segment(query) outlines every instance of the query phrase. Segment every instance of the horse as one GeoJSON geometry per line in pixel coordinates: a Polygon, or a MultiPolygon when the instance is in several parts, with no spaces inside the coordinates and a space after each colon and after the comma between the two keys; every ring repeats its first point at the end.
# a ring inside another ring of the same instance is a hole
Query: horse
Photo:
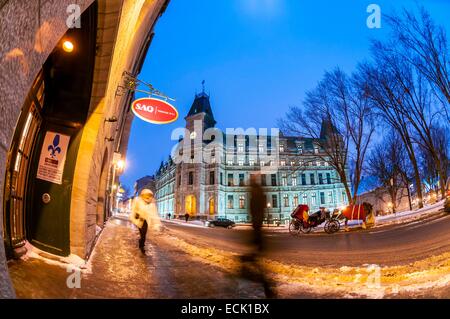
{"type": "Polygon", "coordinates": [[[362,228],[366,230],[366,222],[371,221],[370,223],[372,224],[373,216],[373,205],[364,201],[362,204],[352,205],[347,206],[341,210],[341,215],[345,220],[345,230],[348,231],[348,220],[363,220],[362,228]]]}

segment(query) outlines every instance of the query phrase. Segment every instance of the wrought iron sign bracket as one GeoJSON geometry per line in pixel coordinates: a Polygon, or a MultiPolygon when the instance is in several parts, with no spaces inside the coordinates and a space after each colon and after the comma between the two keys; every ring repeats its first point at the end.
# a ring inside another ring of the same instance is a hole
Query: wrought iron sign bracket
{"type": "Polygon", "coordinates": [[[134,75],[127,71],[122,72],[122,83],[117,87],[116,91],[115,96],[122,96],[130,92],[139,92],[147,94],[150,96],[155,96],[161,98],[165,100],[176,101],[174,99],[154,88],[152,84],[147,83],[139,79],[134,75]],[[138,88],[140,85],[145,87],[143,90],[138,88]]]}

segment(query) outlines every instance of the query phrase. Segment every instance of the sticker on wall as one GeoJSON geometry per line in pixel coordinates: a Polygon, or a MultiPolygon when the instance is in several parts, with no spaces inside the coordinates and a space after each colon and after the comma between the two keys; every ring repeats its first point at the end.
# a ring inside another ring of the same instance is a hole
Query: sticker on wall
{"type": "Polygon", "coordinates": [[[70,137],[69,136],[49,131],[46,133],[40,156],[37,174],[37,178],[46,181],[57,184],[62,184],[62,180],[67,151],[69,145],[70,137]]]}
{"type": "Polygon", "coordinates": [[[167,102],[160,99],[154,98],[141,98],[134,101],[131,107],[134,114],[141,119],[147,122],[154,124],[166,124],[171,123],[177,120],[178,116],[178,112],[175,107],[167,102]]]}

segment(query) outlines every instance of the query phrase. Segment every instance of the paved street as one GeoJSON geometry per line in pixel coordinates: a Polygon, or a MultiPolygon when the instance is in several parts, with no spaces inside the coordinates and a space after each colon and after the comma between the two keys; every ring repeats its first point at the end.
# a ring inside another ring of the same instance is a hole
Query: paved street
{"type": "MultiPolygon", "coordinates": [[[[264,298],[262,288],[258,285],[236,277],[238,263],[236,257],[248,249],[246,241],[251,233],[249,230],[191,227],[181,224],[165,223],[166,228],[162,235],[156,237],[148,236],[146,257],[137,248],[138,233],[126,220],[113,219],[108,222],[88,263],[81,272],[81,288],[68,288],[66,281],[71,273],[67,272],[67,265],[37,258],[9,262],[10,272],[18,298],[264,298]]],[[[413,223],[397,226],[388,226],[371,230],[330,235],[322,234],[312,234],[295,237],[281,232],[267,232],[268,251],[265,257],[267,270],[276,280],[280,298],[342,297],[449,297],[450,289],[445,275],[449,268],[448,256],[432,257],[450,251],[450,240],[449,236],[450,216],[437,215],[419,224],[413,223]],[[364,274],[364,267],[358,267],[368,263],[377,263],[382,267],[382,288],[368,290],[354,280],[364,274]],[[435,280],[440,281],[431,289],[411,291],[412,287],[430,286],[435,280]],[[406,290],[393,291],[399,285],[409,285],[406,290]],[[418,273],[422,282],[415,280],[418,273]]]]}
{"type": "MultiPolygon", "coordinates": [[[[406,264],[445,252],[450,251],[450,214],[439,214],[419,221],[364,230],[355,230],[347,233],[342,231],[335,234],[316,233],[304,234],[298,237],[294,237],[287,233],[267,231],[266,237],[267,239],[268,253],[271,259],[286,263],[293,263],[312,266],[339,266],[343,265],[352,266],[357,266],[369,263],[382,265],[397,265],[406,264]]],[[[188,242],[205,247],[212,245],[225,251],[240,252],[246,250],[246,238],[251,234],[251,230],[235,229],[188,227],[181,224],[164,223],[177,237],[182,238],[188,242]]]]}

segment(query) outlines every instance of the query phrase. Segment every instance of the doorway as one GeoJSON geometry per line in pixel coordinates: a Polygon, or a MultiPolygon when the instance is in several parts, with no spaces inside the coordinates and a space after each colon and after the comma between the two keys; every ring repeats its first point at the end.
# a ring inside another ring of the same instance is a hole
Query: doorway
{"type": "Polygon", "coordinates": [[[193,195],[187,195],[185,201],[185,207],[186,213],[187,213],[192,216],[194,216],[196,213],[196,197],[193,195]]]}
{"type": "Polygon", "coordinates": [[[6,166],[6,170],[4,202],[4,220],[5,240],[7,248],[9,254],[19,255],[25,251],[20,250],[25,244],[26,237],[25,224],[26,223],[25,216],[27,192],[27,181],[30,170],[30,166],[33,150],[42,121],[42,112],[44,100],[44,87],[43,74],[41,70],[36,78],[26,99],[16,126],[17,127],[9,153],[6,166]]]}

